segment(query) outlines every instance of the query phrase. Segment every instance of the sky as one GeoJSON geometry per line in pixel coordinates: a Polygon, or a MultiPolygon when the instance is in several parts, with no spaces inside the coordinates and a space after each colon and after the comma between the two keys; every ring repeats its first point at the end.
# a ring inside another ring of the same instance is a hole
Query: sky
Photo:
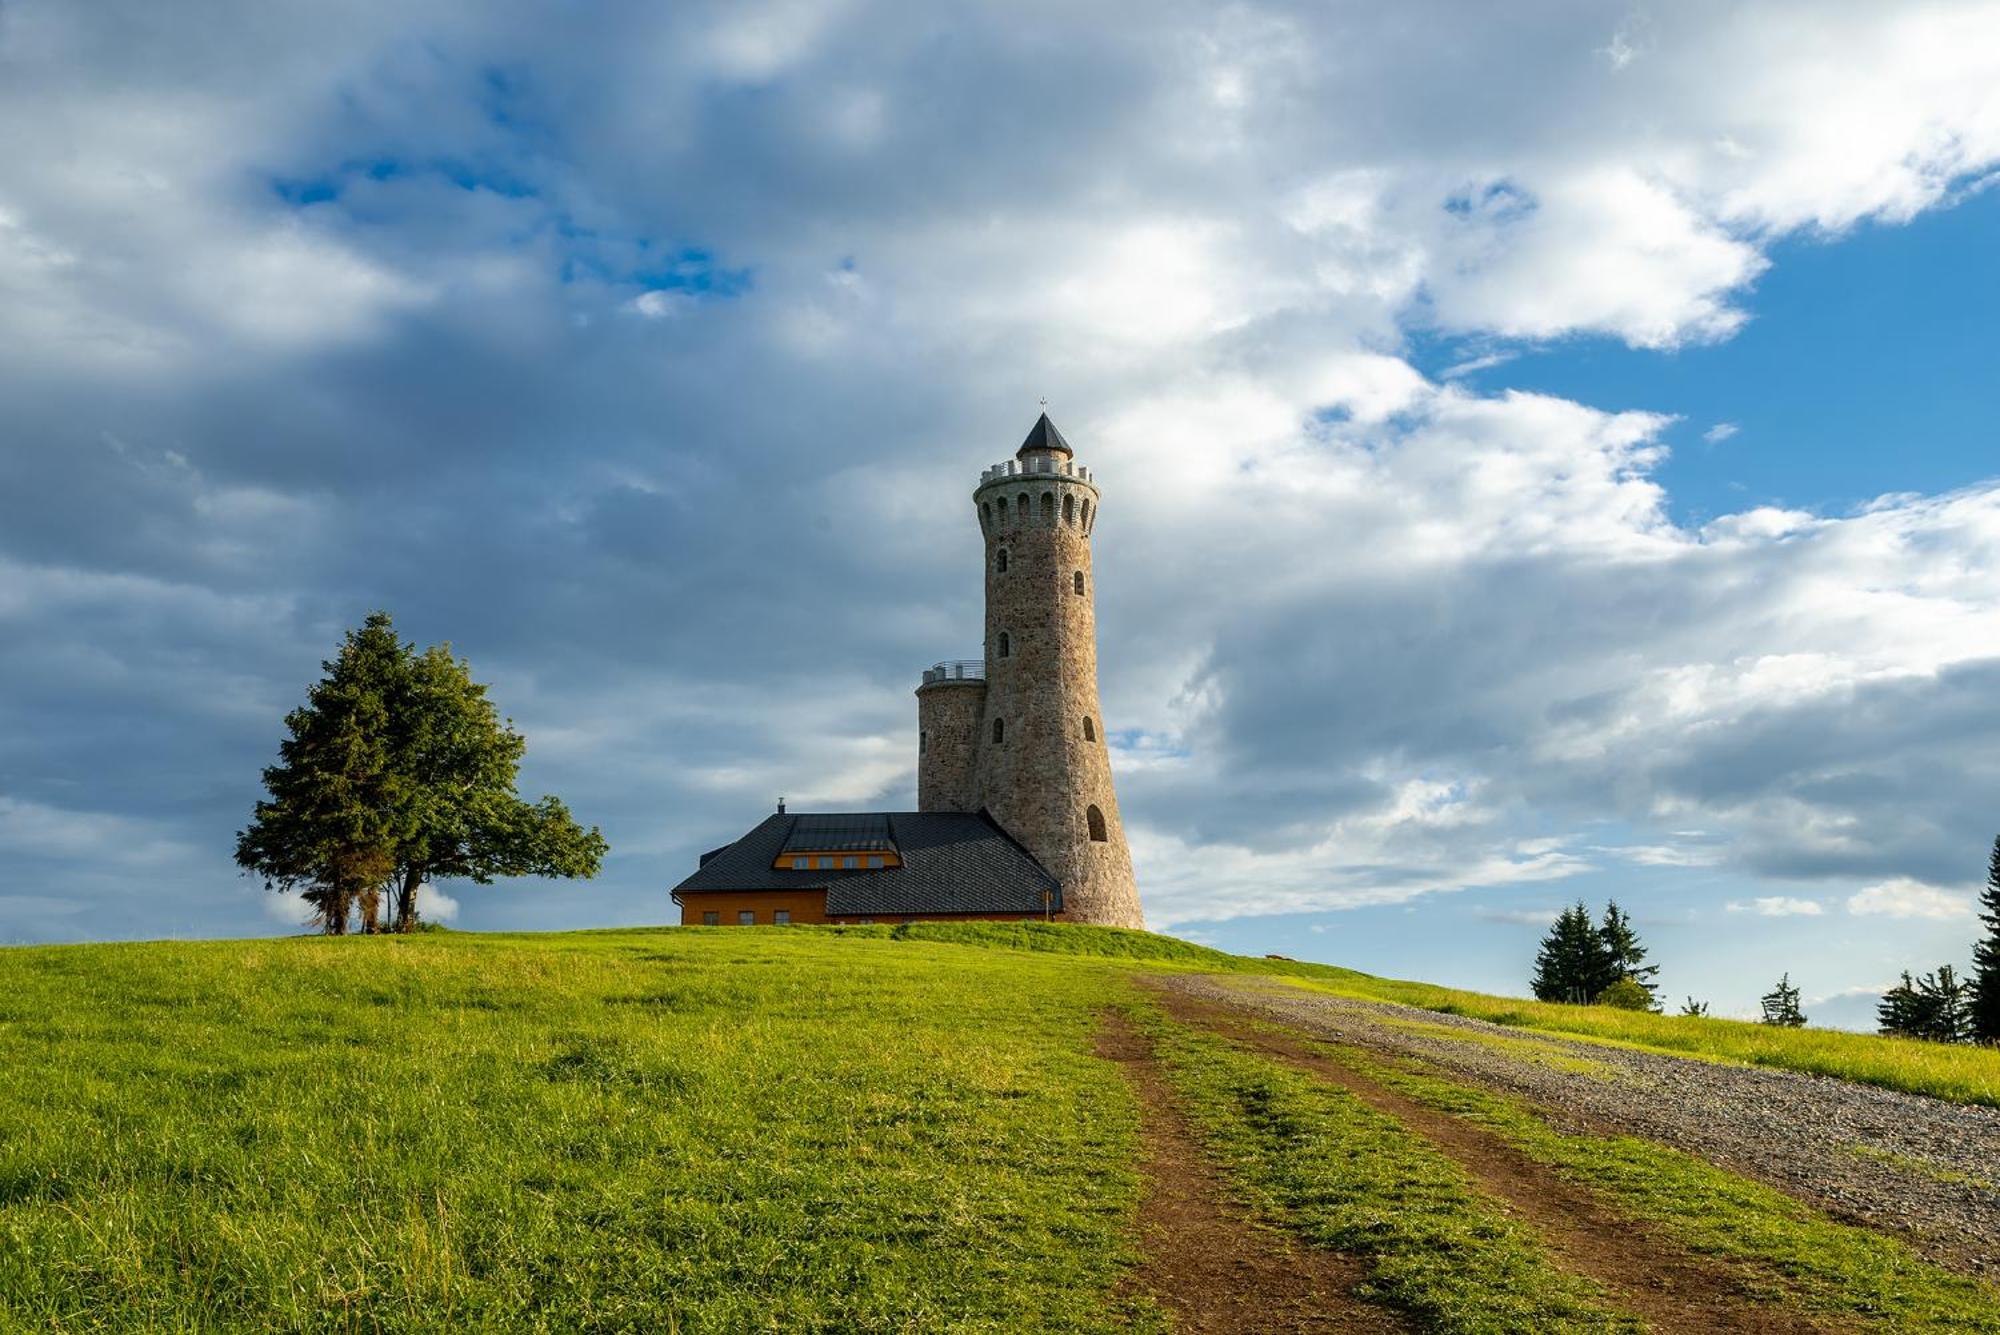
{"type": "Polygon", "coordinates": [[[978,652],[980,547],[969,491],[1048,408],[1105,490],[1096,540],[1101,686],[1123,813],[1151,924],[1201,941],[1494,990],[1522,991],[1537,935],[1564,902],[1616,898],[1639,919],[1668,991],[1741,1015],[1788,970],[1817,1020],[1860,1025],[1898,972],[1967,959],[1975,891],[2000,822],[2000,189],[2000,3],[1733,3],[933,5],[745,0],[713,5],[10,3],[0,10],[0,636],[0,943],[294,932],[297,907],[236,873],[230,854],[293,708],[344,630],[381,607],[418,643],[451,642],[529,738],[523,792],[559,794],[613,846],[595,882],[441,886],[432,912],[473,930],[667,922],[671,884],[770,809],[905,809],[914,804],[914,688],[926,663],[978,652]]]}

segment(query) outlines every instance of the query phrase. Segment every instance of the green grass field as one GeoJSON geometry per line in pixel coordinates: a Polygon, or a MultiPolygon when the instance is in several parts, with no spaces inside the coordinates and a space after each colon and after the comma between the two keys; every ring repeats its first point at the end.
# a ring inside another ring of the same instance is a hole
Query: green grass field
{"type": "Polygon", "coordinates": [[[831,1330],[956,1328],[1094,1330],[1110,1325],[1134,1197],[1134,1106],[1116,1071],[1089,1056],[1094,1013],[1120,988],[1116,968],[1098,962],[771,929],[133,945],[0,951],[0,1311],[11,1329],[243,1329],[831,1330]]]}
{"type": "MultiPolygon", "coordinates": [[[[1911,1045],[1850,1035],[1768,1032],[1744,1049],[1741,1026],[1512,1002],[1290,962],[1241,959],[1165,938],[1094,929],[1012,925],[635,931],[48,947],[0,950],[0,1330],[990,1330],[1156,1330],[1162,1315],[1121,1284],[1134,1248],[1138,1107],[1122,1075],[1091,1048],[1102,1010],[1134,1004],[1133,972],[1172,969],[1280,975],[1302,985],[1500,1018],[1537,1030],[1811,1069],[1987,1101],[2000,1086],[2000,1053],[1955,1052],[1896,1075],[1911,1045]]],[[[1171,1027],[1155,1031],[1179,1093],[1226,1163],[1278,1226],[1373,1257],[1378,1295],[1442,1329],[1480,1330],[1453,1312],[1533,1311],[1570,1329],[1625,1325],[1587,1286],[1570,1281],[1442,1162],[1350,1098],[1171,1027]],[[1408,1227],[1366,1239],[1357,1229],[1391,1213],[1408,1227]],[[1438,1264],[1473,1248],[1482,1265],[1438,1264]]]]}

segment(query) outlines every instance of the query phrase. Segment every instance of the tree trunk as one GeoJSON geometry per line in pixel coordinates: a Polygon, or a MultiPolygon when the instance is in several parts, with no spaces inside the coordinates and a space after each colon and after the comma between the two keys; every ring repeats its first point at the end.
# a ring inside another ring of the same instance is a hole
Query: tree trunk
{"type": "Polygon", "coordinates": [[[380,917],[380,889],[372,884],[358,891],[357,896],[361,912],[361,927],[364,934],[379,934],[381,930],[380,917]]]}
{"type": "Polygon", "coordinates": [[[343,889],[329,888],[317,892],[317,896],[324,933],[328,935],[347,935],[348,923],[350,908],[350,895],[343,889]]]}
{"type": "Polygon", "coordinates": [[[416,895],[424,879],[423,868],[412,866],[404,869],[402,878],[396,889],[393,930],[398,933],[407,933],[413,930],[416,920],[416,895]]]}

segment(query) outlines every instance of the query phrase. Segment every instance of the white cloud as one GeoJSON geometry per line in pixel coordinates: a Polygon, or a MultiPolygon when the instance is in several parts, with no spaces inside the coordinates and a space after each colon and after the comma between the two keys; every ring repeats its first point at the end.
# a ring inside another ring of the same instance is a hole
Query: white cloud
{"type": "Polygon", "coordinates": [[[1905,877],[1898,877],[1865,887],[1851,895],[1846,902],[1849,912],[1856,915],[1947,920],[1973,917],[1974,910],[1972,895],[1944,889],[1905,877]]]}
{"type": "MultiPolygon", "coordinates": [[[[1659,479],[1673,402],[1618,413],[1540,393],[1484,393],[1528,342],[1596,334],[1661,348],[1731,336],[1778,241],[1941,207],[2000,161],[1995,5],[1676,4],[1643,21],[1584,7],[1527,26],[1495,6],[1043,10],[967,7],[917,25],[894,5],[665,7],[580,26],[400,3],[294,13],[285,25],[136,22],[136,8],[25,3],[8,8],[1,69],[0,314],[11,467],[0,514],[0,776],[42,786],[6,816],[17,839],[80,782],[211,858],[203,872],[237,895],[225,858],[282,714],[341,625],[391,599],[417,636],[460,641],[533,723],[531,758],[581,812],[605,811],[631,916],[660,911],[671,872],[777,794],[846,805],[908,801],[908,665],[977,649],[976,544],[962,505],[971,470],[1004,455],[1042,393],[1104,482],[1102,662],[1125,808],[1157,919],[1335,906],[1574,876],[1608,862],[1810,881],[1947,883],[1990,819],[2000,616],[2000,492],[1888,497],[1854,514],[1760,506],[1693,528],[1675,521],[1659,479]],[[1416,332],[1461,331],[1473,355],[1435,379],[1413,365],[1416,332]],[[690,299],[658,284],[738,266],[753,277],[737,299],[690,299]],[[896,615],[829,619],[840,597],[896,615]]],[[[83,860],[93,839],[35,833],[83,860]]]]}
{"type": "Polygon", "coordinates": [[[450,923],[458,918],[461,906],[458,900],[427,882],[419,886],[416,903],[417,914],[421,920],[438,923],[450,923]]]}
{"type": "Polygon", "coordinates": [[[1751,913],[1767,917],[1821,916],[1824,910],[1822,904],[1814,900],[1783,896],[1758,897],[1749,902],[1731,902],[1725,906],[1727,911],[1733,913],[1751,913]]]}
{"type": "Polygon", "coordinates": [[[1739,434],[1740,429],[1737,424],[1729,422],[1718,422],[1703,432],[1702,439],[1711,444],[1720,444],[1739,434]]]}

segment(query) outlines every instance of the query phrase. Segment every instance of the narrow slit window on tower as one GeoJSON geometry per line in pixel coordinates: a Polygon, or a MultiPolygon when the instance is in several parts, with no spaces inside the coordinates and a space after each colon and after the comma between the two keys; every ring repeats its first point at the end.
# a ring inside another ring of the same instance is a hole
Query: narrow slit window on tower
{"type": "Polygon", "coordinates": [[[982,528],[990,528],[992,517],[992,511],[990,502],[984,502],[981,504],[982,528]]]}
{"type": "Polygon", "coordinates": [[[1089,840],[1095,842],[1106,842],[1107,838],[1105,821],[1100,808],[1093,804],[1088,807],[1086,812],[1089,840]]]}
{"type": "Polygon", "coordinates": [[[1002,631],[998,635],[997,656],[1001,658],[1006,658],[1010,656],[1011,642],[1008,632],[1002,631]]]}
{"type": "Polygon", "coordinates": [[[992,741],[997,744],[1004,743],[1004,718],[994,718],[992,729],[992,741]]]}
{"type": "Polygon", "coordinates": [[[1090,528],[1091,504],[1087,499],[1082,503],[1081,512],[1082,527],[1087,535],[1090,528]]]}
{"type": "Polygon", "coordinates": [[[1007,548],[997,549],[995,560],[995,567],[996,573],[1006,573],[1008,569],[1009,555],[1007,548]]]}
{"type": "Polygon", "coordinates": [[[927,752],[927,731],[920,730],[919,745],[920,754],[927,752]]]}
{"type": "Polygon", "coordinates": [[[1073,573],[1073,592],[1077,595],[1083,595],[1085,591],[1085,581],[1083,572],[1079,570],[1073,573]]]}
{"type": "Polygon", "coordinates": [[[1066,493],[1063,500],[1063,520],[1066,525],[1074,525],[1076,517],[1075,495],[1066,493]]]}
{"type": "Polygon", "coordinates": [[[1030,501],[1025,493],[1016,497],[1016,521],[1025,524],[1028,518],[1030,501]]]}
{"type": "Polygon", "coordinates": [[[1055,503],[1053,493],[1043,492],[1041,499],[1041,513],[1043,525],[1052,527],[1055,520],[1055,503]]]}
{"type": "Polygon", "coordinates": [[[1082,728],[1083,736],[1086,741],[1096,741],[1093,721],[1087,717],[1082,720],[1082,728]]]}

